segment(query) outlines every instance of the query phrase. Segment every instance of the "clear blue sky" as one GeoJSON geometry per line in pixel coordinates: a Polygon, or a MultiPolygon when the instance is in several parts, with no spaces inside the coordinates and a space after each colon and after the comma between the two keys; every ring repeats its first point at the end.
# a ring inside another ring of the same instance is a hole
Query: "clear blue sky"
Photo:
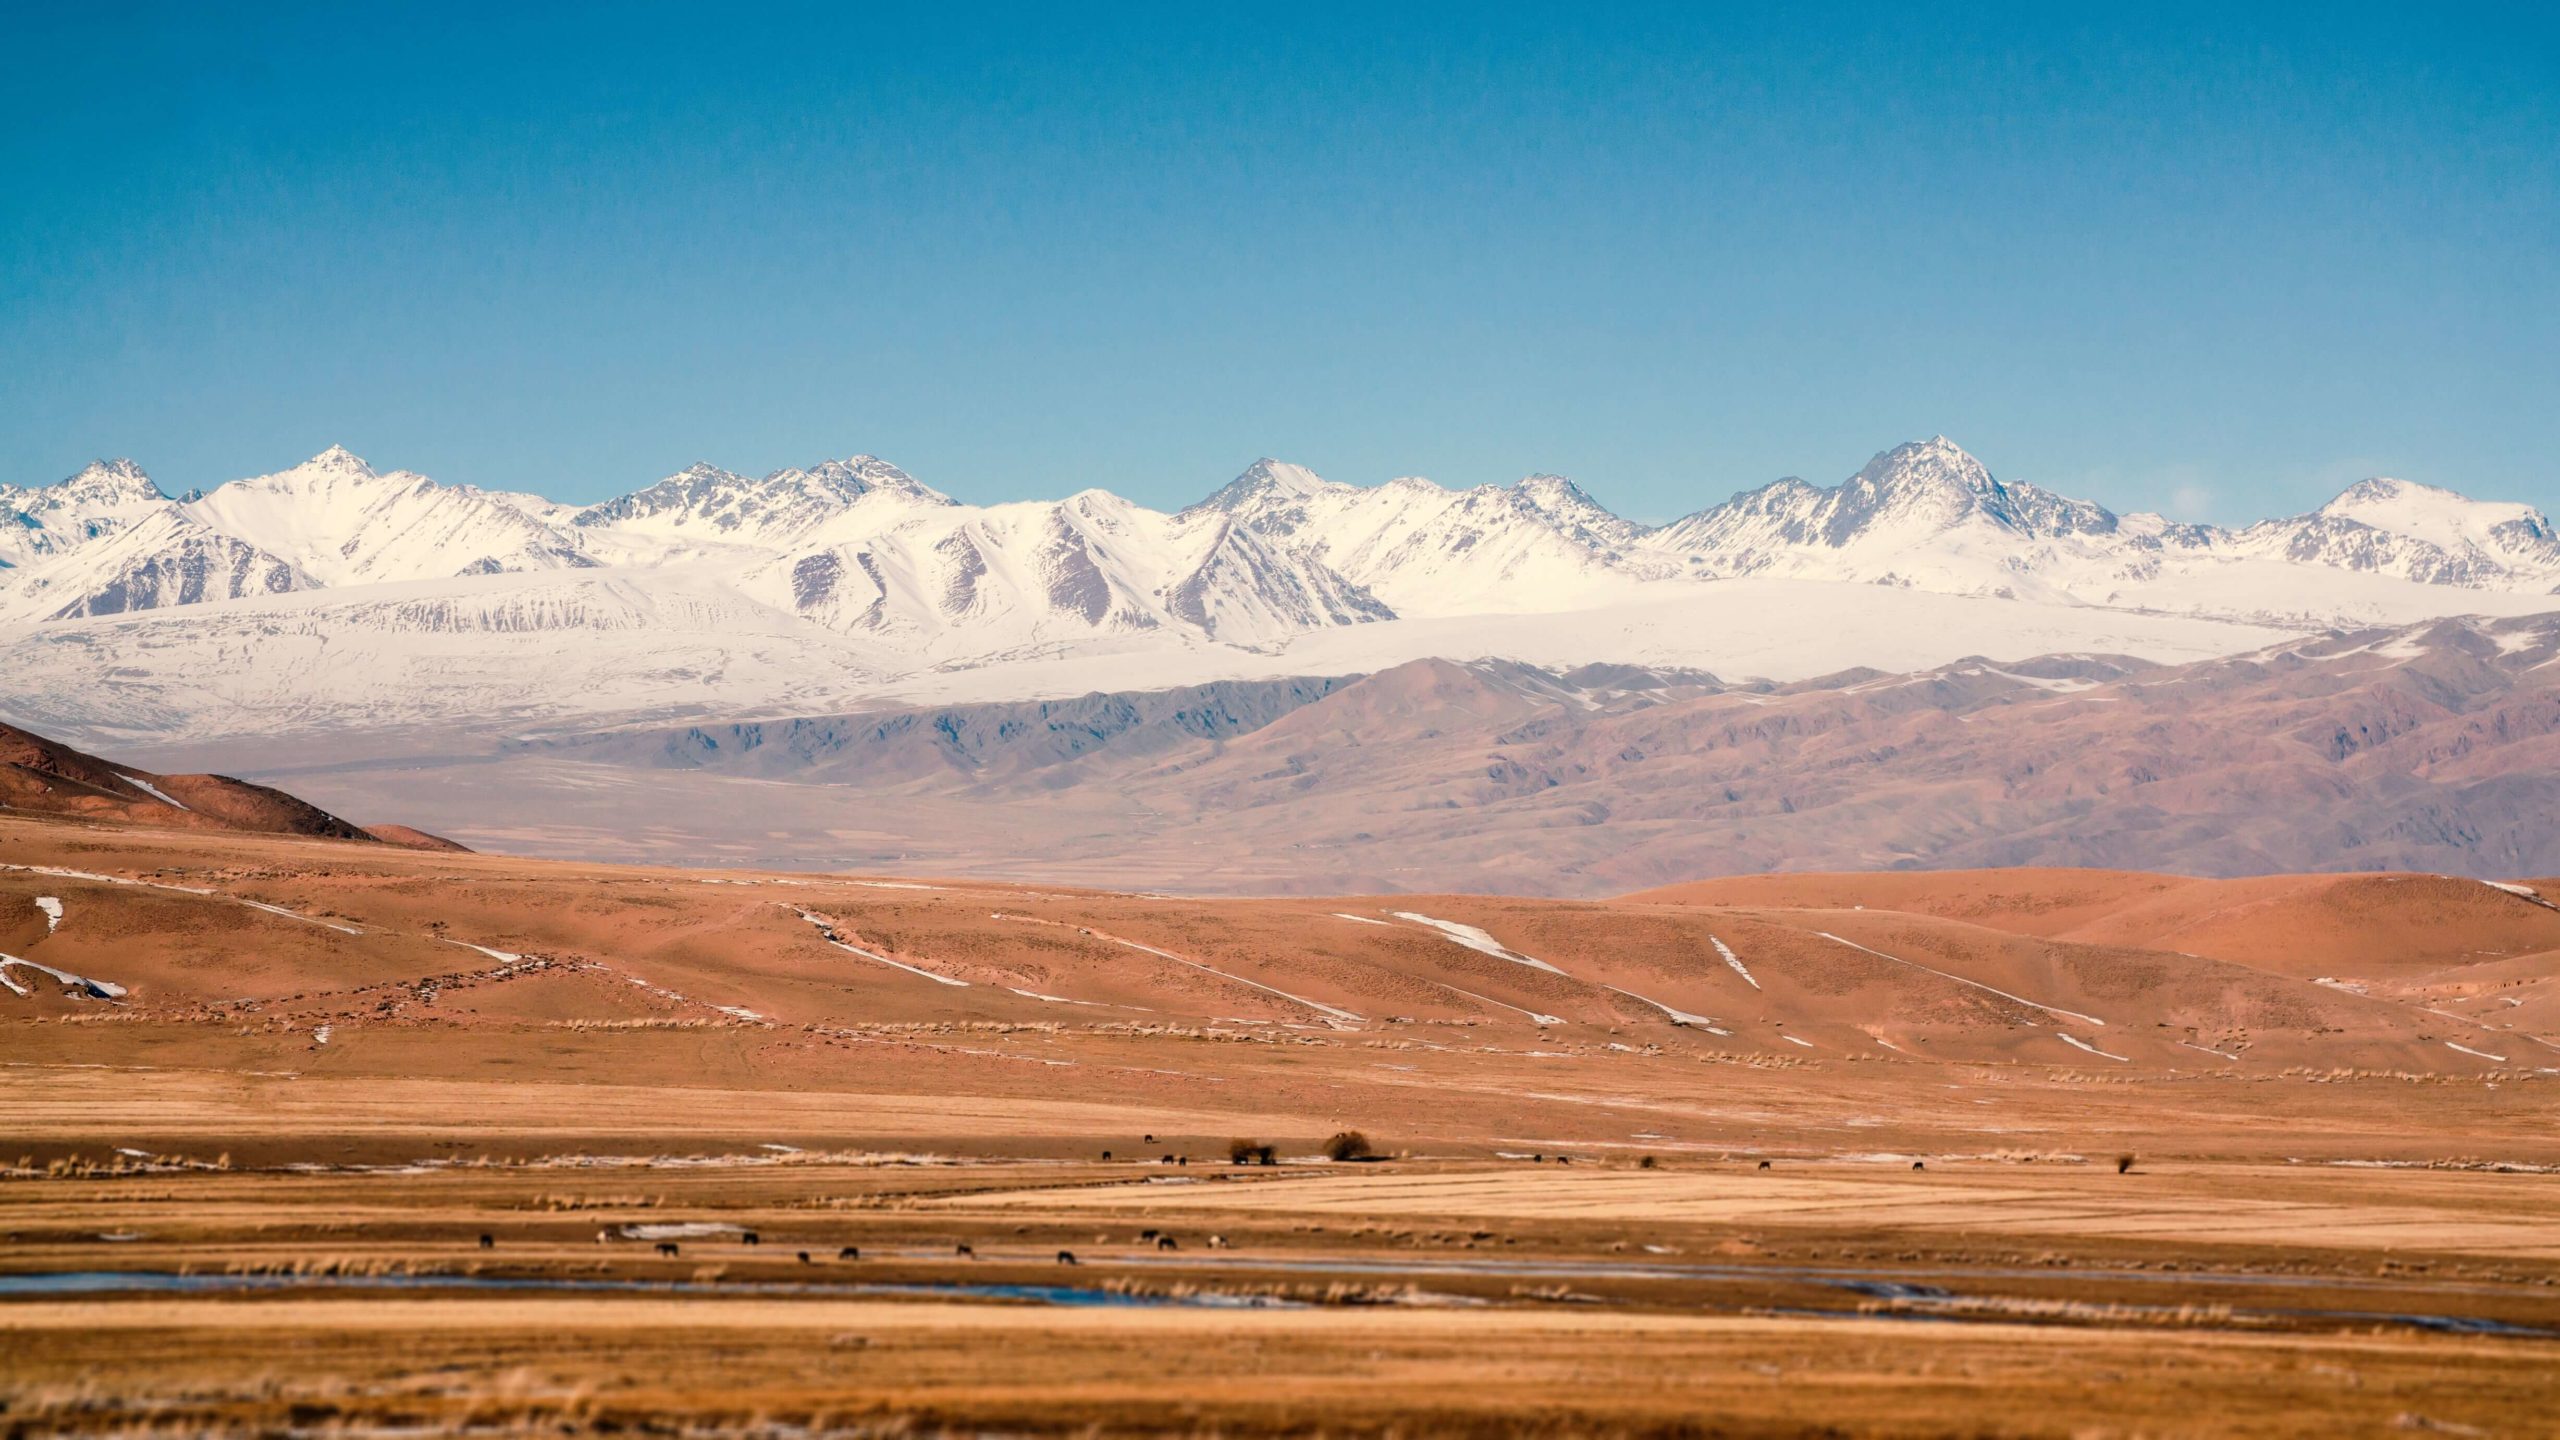
{"type": "Polygon", "coordinates": [[[1415,472],[1457,485],[1567,472],[1624,514],[1663,519],[1788,472],[1832,483],[1887,444],[1944,430],[2002,473],[2133,507],[2230,520],[2302,508],[2369,472],[2560,506],[2560,30],[2552,9],[2312,6],[2072,17],[2050,4],[1927,18],[1910,7],[1185,7],[888,12],[699,6],[59,5],[0,0],[0,480],[49,482],[98,454],[131,454],[174,490],[279,467],[340,441],[384,466],[586,501],[706,458],[748,472],[869,450],[973,501],[1109,487],[1154,504],[1192,500],[1265,452],[1363,483],[1415,472]]]}

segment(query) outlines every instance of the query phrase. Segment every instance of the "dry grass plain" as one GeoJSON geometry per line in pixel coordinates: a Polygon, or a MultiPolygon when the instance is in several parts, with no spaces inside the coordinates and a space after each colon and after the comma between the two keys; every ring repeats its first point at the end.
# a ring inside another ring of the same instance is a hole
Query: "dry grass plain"
{"type": "Polygon", "coordinates": [[[2560,1151],[2548,1016],[2560,914],[2519,893],[2428,876],[2240,885],[2077,873],[1801,878],[1575,905],[1459,896],[1203,901],[1025,887],[652,871],[0,820],[0,1069],[0,1435],[173,1434],[2547,1434],[2560,1407],[2560,1151]],[[1326,1135],[1368,1134],[1384,1159],[1326,1164],[1326,1135]],[[1235,1138],[1270,1143],[1280,1164],[1227,1164],[1235,1138]]]}

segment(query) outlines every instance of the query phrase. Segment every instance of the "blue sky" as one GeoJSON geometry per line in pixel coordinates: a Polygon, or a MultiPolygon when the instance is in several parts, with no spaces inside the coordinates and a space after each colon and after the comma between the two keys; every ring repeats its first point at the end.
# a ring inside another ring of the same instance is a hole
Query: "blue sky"
{"type": "Polygon", "coordinates": [[[705,458],[748,472],[868,450],[972,501],[1108,487],[1158,505],[1192,500],[1266,452],[1362,483],[1410,473],[1464,485],[1560,471],[1627,515],[1664,519],[1789,472],[1831,484],[1891,442],[1948,432],[2003,476],[2201,519],[2305,509],[2357,476],[2382,472],[2560,507],[2560,27],[2548,9],[2269,7],[2076,17],[2061,5],[1921,16],[1911,7],[1327,7],[899,10],[610,6],[43,6],[0,0],[0,480],[49,482],[98,454],[131,454],[173,490],[282,467],[331,443],[442,478],[593,500],[705,458]]]}

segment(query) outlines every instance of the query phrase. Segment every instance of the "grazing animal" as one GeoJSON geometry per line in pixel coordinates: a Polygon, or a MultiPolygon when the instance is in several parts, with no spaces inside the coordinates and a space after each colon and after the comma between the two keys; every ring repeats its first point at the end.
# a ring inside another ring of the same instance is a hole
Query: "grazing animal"
{"type": "Polygon", "coordinates": [[[1912,1165],[1912,1170],[1917,1171],[1925,1170],[1925,1162],[1915,1161],[1912,1165]]]}
{"type": "Polygon", "coordinates": [[[674,1242],[660,1242],[655,1246],[658,1256],[672,1258],[678,1256],[680,1252],[680,1246],[674,1242]]]}
{"type": "Polygon", "coordinates": [[[1143,1137],[1143,1143],[1150,1144],[1155,1144],[1155,1135],[1148,1134],[1143,1137]]]}
{"type": "Polygon", "coordinates": [[[848,1245],[841,1248],[838,1253],[838,1260],[860,1260],[859,1246],[848,1245]]]}
{"type": "Polygon", "coordinates": [[[956,1245],[955,1252],[957,1257],[976,1259],[973,1247],[964,1241],[956,1245]]]}
{"type": "Polygon", "coordinates": [[[748,1246],[760,1246],[760,1235],[754,1231],[744,1231],[741,1236],[741,1243],[748,1246]]]}
{"type": "Polygon", "coordinates": [[[479,1236],[478,1247],[483,1250],[494,1250],[494,1238],[492,1234],[484,1233],[479,1236]]]}
{"type": "Polygon", "coordinates": [[[1759,1170],[1767,1170],[1771,1169],[1771,1162],[1765,1159],[1759,1161],[1756,1168],[1759,1170]]]}
{"type": "Polygon", "coordinates": [[[1173,1236],[1167,1234],[1158,1236],[1156,1240],[1156,1248],[1160,1251],[1167,1251],[1179,1249],[1178,1243],[1173,1236]]]}
{"type": "Polygon", "coordinates": [[[1078,1264],[1077,1258],[1072,1251],[1060,1250],[1057,1254],[1057,1263],[1066,1266],[1073,1266],[1078,1264]]]}
{"type": "Polygon", "coordinates": [[[813,1263],[810,1252],[804,1250],[796,1252],[798,1262],[804,1265],[813,1263]]]}
{"type": "Polygon", "coordinates": [[[1143,1241],[1153,1241],[1163,1232],[1155,1228],[1149,1228],[1141,1231],[1138,1237],[1143,1241]]]}
{"type": "Polygon", "coordinates": [[[1110,1160],[1112,1157],[1112,1151],[1106,1149],[1101,1152],[1100,1158],[1104,1160],[1110,1160]]]}
{"type": "Polygon", "coordinates": [[[1206,1244],[1210,1248],[1227,1248],[1228,1243],[1222,1235],[1212,1235],[1207,1238],[1206,1244]]]}

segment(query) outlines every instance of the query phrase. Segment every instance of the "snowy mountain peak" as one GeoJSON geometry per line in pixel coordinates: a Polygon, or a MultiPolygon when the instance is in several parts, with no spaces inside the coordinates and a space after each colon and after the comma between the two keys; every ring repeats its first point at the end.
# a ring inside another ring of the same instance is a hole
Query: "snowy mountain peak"
{"type": "Polygon", "coordinates": [[[1958,504],[1977,502],[1997,495],[1999,486],[1982,463],[1941,434],[1925,441],[1907,443],[1878,454],[1847,483],[1846,488],[1880,496],[1934,496],[1958,504]]]}
{"type": "Polygon", "coordinates": [[[2520,503],[2476,501],[2447,489],[2388,478],[2372,478],[2351,486],[2319,510],[2290,519],[2258,522],[2230,539],[2236,549],[2286,560],[2384,574],[2425,583],[2483,587],[2551,588],[2560,578],[2560,537],[2539,509],[2520,503]]]}
{"type": "Polygon", "coordinates": [[[1237,514],[1280,508],[1326,493],[1354,488],[1327,481],[1308,468],[1266,457],[1256,460],[1233,480],[1212,495],[1187,509],[1184,514],[1214,510],[1237,514]]]}
{"type": "Polygon", "coordinates": [[[955,503],[885,460],[869,455],[857,455],[807,468],[786,467],[754,480],[702,462],[641,490],[586,508],[573,518],[580,527],[630,527],[654,533],[690,535],[728,543],[775,545],[796,541],[875,495],[940,508],[955,503]]]}
{"type": "Polygon", "coordinates": [[[2503,526],[2520,523],[2524,528],[2546,535],[2551,531],[2547,519],[2534,507],[2518,503],[2477,501],[2450,489],[2385,477],[2359,481],[2315,512],[2318,516],[2345,520],[2442,545],[2482,542],[2503,526]]]}
{"type": "Polygon", "coordinates": [[[816,494],[839,496],[847,502],[874,493],[891,493],[938,504],[951,504],[950,498],[918,481],[896,465],[864,453],[840,460],[828,460],[806,470],[784,469],[765,478],[769,485],[795,480],[816,494]]]}
{"type": "Polygon", "coordinates": [[[1547,473],[1536,473],[1523,478],[1512,486],[1514,492],[1544,508],[1601,508],[1577,483],[1566,477],[1547,473]]]}
{"type": "Polygon", "coordinates": [[[340,445],[333,444],[298,467],[294,467],[294,471],[310,471],[371,478],[375,473],[369,463],[340,445]]]}
{"type": "Polygon", "coordinates": [[[123,458],[94,460],[74,475],[49,488],[61,499],[90,504],[145,503],[167,498],[155,482],[135,461],[123,458]]]}
{"type": "MultiPolygon", "coordinates": [[[[74,550],[136,524],[170,508],[170,502],[148,475],[130,459],[95,460],[77,473],[53,484],[26,490],[0,484],[0,570],[15,570],[74,550]]],[[[9,608],[6,595],[0,595],[0,611],[9,608]]]]}
{"type": "Polygon", "coordinates": [[[2387,477],[2373,477],[2353,483],[2320,509],[2322,513],[2345,513],[2358,508],[2379,504],[2404,503],[2414,500],[2436,503],[2469,503],[2467,498],[2450,489],[2387,477]]]}
{"type": "Polygon", "coordinates": [[[1694,575],[1797,574],[1903,584],[1926,582],[1963,593],[2014,592],[2027,555],[2049,542],[2070,537],[2112,538],[2122,522],[2103,507],[2021,483],[2003,483],[1960,446],[1941,434],[1879,453],[1850,479],[1824,490],[1791,476],[1697,513],[1642,538],[1647,549],[1677,552],[1694,575]]]}
{"type": "Polygon", "coordinates": [[[1597,502],[1574,481],[1562,476],[1539,472],[1516,482],[1508,492],[1514,503],[1534,513],[1564,535],[1595,548],[1610,549],[1632,545],[1643,537],[1647,528],[1622,519],[1597,502]]]}
{"type": "Polygon", "coordinates": [[[1825,520],[1825,539],[1839,547],[1871,536],[1910,539],[1943,531],[1977,518],[2029,538],[2110,533],[2118,527],[2118,517],[2095,503],[2067,498],[2032,485],[1998,481],[1981,462],[1943,435],[1884,451],[1840,488],[1825,520]]]}

